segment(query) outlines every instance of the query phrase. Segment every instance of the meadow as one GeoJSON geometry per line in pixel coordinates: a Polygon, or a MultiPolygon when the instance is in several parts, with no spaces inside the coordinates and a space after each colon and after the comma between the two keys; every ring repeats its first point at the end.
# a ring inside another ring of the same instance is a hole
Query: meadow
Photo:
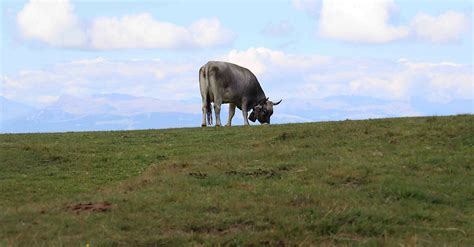
{"type": "Polygon", "coordinates": [[[334,245],[441,246],[474,246],[474,115],[458,115],[456,116],[400,118],[258,126],[191,128],[155,130],[29,134],[0,134],[0,246],[100,246],[213,245],[330,246],[334,245]]]}

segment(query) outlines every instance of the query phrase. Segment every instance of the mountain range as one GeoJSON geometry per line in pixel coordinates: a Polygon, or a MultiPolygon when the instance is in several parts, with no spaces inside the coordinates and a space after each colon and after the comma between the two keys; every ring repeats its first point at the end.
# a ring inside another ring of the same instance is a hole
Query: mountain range
{"type": "MultiPolygon", "coordinates": [[[[97,95],[79,97],[70,95],[62,96],[48,106],[39,108],[23,104],[0,96],[0,133],[11,133],[54,132],[119,130],[171,128],[184,127],[196,127],[201,125],[201,104],[199,98],[191,100],[164,100],[148,97],[138,97],[125,94],[99,94],[97,95]]],[[[433,103],[413,100],[408,102],[391,101],[368,97],[339,96],[312,100],[284,99],[282,104],[275,109],[275,113],[272,117],[272,123],[283,123],[374,118],[408,116],[437,115],[447,115],[455,113],[473,113],[472,102],[467,100],[461,101],[455,101],[433,107],[433,103]],[[438,109],[432,113],[425,110],[433,108],[438,109]]],[[[241,125],[243,122],[241,113],[238,109],[233,120],[233,125],[241,125]]],[[[224,106],[220,116],[224,125],[227,120],[227,106],[224,106]]]]}

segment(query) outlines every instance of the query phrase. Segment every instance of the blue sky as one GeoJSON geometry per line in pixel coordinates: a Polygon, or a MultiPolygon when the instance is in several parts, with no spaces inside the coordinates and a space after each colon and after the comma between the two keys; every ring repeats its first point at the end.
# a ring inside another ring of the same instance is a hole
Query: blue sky
{"type": "MultiPolygon", "coordinates": [[[[285,99],[280,115],[307,120],[344,118],[340,113],[337,117],[311,115],[311,111],[300,111],[300,102],[311,109],[329,109],[335,112],[346,112],[352,101],[357,102],[362,97],[374,99],[347,113],[348,118],[473,113],[473,1],[409,1],[375,0],[356,1],[342,0],[234,1],[66,1],[37,1],[2,1],[1,70],[2,76],[0,94],[5,99],[41,109],[64,102],[64,96],[86,100],[102,94],[122,94],[165,101],[173,105],[181,104],[187,113],[200,112],[197,70],[208,60],[224,60],[246,66],[256,74],[269,97],[285,99]],[[377,100],[384,100],[385,108],[377,107],[377,100]]],[[[152,111],[180,111],[179,107],[162,105],[152,111]]],[[[63,107],[64,111],[76,114],[95,110],[63,107]]]]}

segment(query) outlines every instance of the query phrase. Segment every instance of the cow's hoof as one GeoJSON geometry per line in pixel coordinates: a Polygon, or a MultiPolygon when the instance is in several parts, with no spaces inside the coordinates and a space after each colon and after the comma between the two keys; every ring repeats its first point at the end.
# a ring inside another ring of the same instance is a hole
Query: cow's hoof
{"type": "Polygon", "coordinates": [[[221,125],[217,125],[214,127],[219,128],[221,127],[221,125]]]}
{"type": "Polygon", "coordinates": [[[229,124],[224,125],[227,127],[231,127],[231,125],[229,124]]]}
{"type": "Polygon", "coordinates": [[[207,125],[203,124],[202,123],[201,127],[207,127],[207,125]]]}

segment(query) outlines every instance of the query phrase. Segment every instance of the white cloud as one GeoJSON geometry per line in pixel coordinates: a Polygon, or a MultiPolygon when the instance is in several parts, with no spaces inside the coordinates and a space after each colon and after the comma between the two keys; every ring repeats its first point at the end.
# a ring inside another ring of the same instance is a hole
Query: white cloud
{"type": "Polygon", "coordinates": [[[17,23],[23,37],[38,40],[50,45],[60,47],[83,47],[86,43],[86,35],[80,24],[78,19],[74,13],[74,7],[66,0],[49,1],[45,0],[30,0],[17,15],[17,23]]]}
{"type": "Polygon", "coordinates": [[[412,22],[412,26],[413,30],[418,37],[422,39],[428,40],[432,42],[439,43],[454,41],[458,40],[463,32],[467,30],[468,22],[466,18],[463,13],[452,11],[448,11],[444,13],[437,16],[433,16],[423,13],[418,13],[415,17],[412,22]]]}
{"type": "Polygon", "coordinates": [[[464,14],[450,10],[437,16],[433,16],[422,12],[418,13],[408,25],[393,25],[389,23],[393,19],[394,13],[398,10],[393,0],[366,0],[362,1],[344,0],[293,0],[294,9],[310,12],[310,15],[318,18],[318,33],[322,37],[351,42],[366,43],[384,43],[408,37],[411,33],[421,39],[436,43],[444,43],[459,40],[462,33],[468,30],[469,22],[464,14]]]}
{"type": "Polygon", "coordinates": [[[410,95],[408,91],[407,84],[409,84],[409,80],[400,75],[396,74],[391,74],[387,76],[385,74],[378,77],[367,75],[361,78],[353,78],[349,83],[349,90],[350,94],[357,95],[373,96],[374,97],[388,99],[401,99],[406,100],[410,95]]]}
{"type": "Polygon", "coordinates": [[[408,69],[406,73],[413,77],[419,76],[423,78],[422,81],[418,81],[417,87],[412,87],[411,90],[424,93],[423,97],[432,102],[442,103],[446,103],[456,99],[469,99],[474,100],[474,75],[472,72],[472,65],[466,65],[446,62],[438,63],[417,63],[404,60],[400,62],[408,69]]]}
{"type": "Polygon", "coordinates": [[[405,37],[409,34],[408,28],[403,26],[395,26],[388,24],[395,6],[392,0],[368,0],[364,1],[342,0],[323,0],[319,23],[319,34],[323,37],[353,42],[374,43],[383,43],[398,39],[405,37]]]}
{"type": "Polygon", "coordinates": [[[283,97],[308,98],[322,98],[343,95],[361,96],[392,100],[402,100],[406,101],[415,98],[422,98],[431,102],[446,103],[456,99],[474,99],[472,66],[447,62],[435,63],[428,63],[414,62],[404,59],[397,61],[382,61],[366,59],[341,59],[321,56],[316,54],[310,55],[291,54],[262,47],[243,50],[233,50],[217,59],[235,63],[250,69],[259,79],[270,96],[278,98],[283,97]]]}
{"type": "Polygon", "coordinates": [[[439,63],[423,63],[411,62],[407,60],[401,60],[397,62],[379,63],[381,65],[373,64],[369,61],[354,61],[344,64],[333,63],[305,76],[305,82],[298,92],[299,97],[306,98],[314,97],[319,98],[341,95],[359,96],[370,97],[387,100],[397,100],[408,101],[414,99],[425,100],[436,103],[447,103],[456,99],[473,100],[474,96],[472,65],[466,65],[449,63],[445,62],[439,63]],[[366,66],[359,66],[364,62],[366,66]]]}
{"type": "Polygon", "coordinates": [[[257,75],[261,75],[268,71],[269,68],[280,67],[287,70],[303,69],[308,68],[325,63],[329,61],[328,57],[317,55],[309,55],[287,54],[281,51],[274,50],[263,47],[256,48],[251,48],[242,51],[236,50],[232,50],[224,56],[219,57],[219,59],[230,62],[235,63],[248,68],[257,75]]]}
{"type": "Polygon", "coordinates": [[[149,13],[126,15],[119,17],[97,17],[91,20],[89,25],[82,24],[75,14],[73,5],[67,0],[57,0],[53,1],[41,0],[30,0],[18,14],[17,19],[18,26],[24,38],[36,40],[55,47],[69,47],[104,50],[114,49],[155,48],[169,49],[174,48],[189,48],[222,46],[230,44],[236,36],[232,31],[222,26],[218,18],[203,18],[192,23],[187,27],[157,20],[149,13]]]}
{"type": "Polygon", "coordinates": [[[235,63],[250,69],[257,76],[265,91],[270,97],[301,98],[309,99],[329,97],[343,95],[370,97],[387,100],[396,100],[407,101],[417,98],[438,103],[446,103],[456,99],[474,99],[473,85],[474,77],[472,73],[472,65],[457,64],[448,62],[432,63],[413,62],[405,59],[397,61],[389,61],[366,59],[343,59],[320,56],[315,54],[311,55],[303,55],[287,53],[262,47],[243,50],[233,50],[217,59],[235,63]]]}
{"type": "Polygon", "coordinates": [[[223,28],[218,18],[202,19],[193,23],[188,27],[179,26],[172,23],[157,21],[148,13],[134,15],[127,15],[120,18],[114,17],[101,17],[94,19],[90,31],[91,47],[99,50],[129,48],[173,48],[221,46],[229,43],[233,40],[235,36],[230,30],[223,28]]]}
{"type": "Polygon", "coordinates": [[[189,30],[192,36],[191,40],[192,40],[193,45],[200,47],[219,46],[228,44],[233,41],[236,36],[230,29],[225,29],[217,18],[200,19],[190,25],[189,30]]]}
{"type": "Polygon", "coordinates": [[[132,95],[140,97],[156,97],[164,100],[169,99],[177,100],[198,97],[198,83],[194,75],[197,65],[190,63],[178,63],[167,61],[144,60],[140,61],[117,61],[100,58],[78,60],[59,64],[40,70],[21,71],[15,75],[7,75],[2,78],[1,94],[8,98],[32,105],[44,106],[51,101],[46,100],[65,95],[71,95],[80,97],[103,93],[119,93],[132,95]]]}

